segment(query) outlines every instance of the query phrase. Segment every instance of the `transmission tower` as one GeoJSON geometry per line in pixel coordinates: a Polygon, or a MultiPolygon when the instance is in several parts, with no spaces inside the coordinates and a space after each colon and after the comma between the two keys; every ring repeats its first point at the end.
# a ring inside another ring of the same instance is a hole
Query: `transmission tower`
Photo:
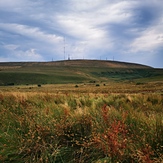
{"type": "Polygon", "coordinates": [[[64,50],[63,48],[64,52],[64,61],[65,59],[65,36],[64,39],[64,50]]]}

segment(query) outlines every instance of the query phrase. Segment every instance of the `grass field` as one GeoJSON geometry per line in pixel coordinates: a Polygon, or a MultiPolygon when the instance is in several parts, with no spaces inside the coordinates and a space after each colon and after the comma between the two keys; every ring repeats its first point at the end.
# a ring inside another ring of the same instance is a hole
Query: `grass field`
{"type": "Polygon", "coordinates": [[[70,67],[60,67],[53,69],[49,67],[28,67],[21,67],[14,67],[1,67],[0,76],[1,83],[0,90],[0,162],[9,163],[103,163],[163,163],[163,79],[162,69],[128,69],[99,68],[95,67],[89,68],[70,67]]]}
{"type": "Polygon", "coordinates": [[[41,87],[37,87],[37,85],[29,86],[19,86],[1,87],[0,100],[0,162],[27,162],[31,163],[48,162],[69,162],[73,163],[80,162],[93,162],[97,163],[108,162],[159,162],[163,161],[163,83],[159,83],[141,84],[139,85],[114,83],[97,86],[94,84],[79,84],[77,88],[74,84],[45,85],[41,87]]]}
{"type": "Polygon", "coordinates": [[[126,63],[113,62],[105,61],[98,61],[84,60],[80,61],[66,61],[50,62],[38,63],[40,62],[32,63],[27,63],[0,63],[0,86],[9,85],[18,85],[41,84],[63,84],[72,83],[76,84],[80,83],[103,82],[107,82],[111,81],[115,82],[132,82],[134,79],[134,82],[140,82],[159,81],[163,81],[163,69],[156,69],[148,67],[142,65],[138,65],[126,63]]]}

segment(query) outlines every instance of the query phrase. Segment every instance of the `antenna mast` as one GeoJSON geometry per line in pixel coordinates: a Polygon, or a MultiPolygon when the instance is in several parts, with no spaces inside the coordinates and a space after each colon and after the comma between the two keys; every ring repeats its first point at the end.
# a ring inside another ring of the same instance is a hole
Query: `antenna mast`
{"type": "Polygon", "coordinates": [[[64,61],[65,59],[65,36],[64,38],[64,61]]]}

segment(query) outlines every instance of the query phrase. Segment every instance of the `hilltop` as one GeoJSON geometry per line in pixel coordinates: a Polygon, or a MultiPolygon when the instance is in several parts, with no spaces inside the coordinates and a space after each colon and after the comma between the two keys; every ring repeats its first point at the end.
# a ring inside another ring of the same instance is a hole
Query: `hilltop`
{"type": "Polygon", "coordinates": [[[54,62],[56,66],[67,66],[82,67],[98,67],[102,68],[100,67],[113,68],[151,68],[151,67],[144,65],[133,63],[123,62],[115,61],[99,60],[69,60],[67,61],[60,61],[54,62]]]}
{"type": "Polygon", "coordinates": [[[124,62],[115,61],[101,60],[63,60],[61,61],[43,62],[0,62],[0,66],[58,66],[56,67],[60,66],[77,67],[96,67],[103,68],[101,67],[110,68],[150,68],[152,67],[140,64],[124,62]]]}

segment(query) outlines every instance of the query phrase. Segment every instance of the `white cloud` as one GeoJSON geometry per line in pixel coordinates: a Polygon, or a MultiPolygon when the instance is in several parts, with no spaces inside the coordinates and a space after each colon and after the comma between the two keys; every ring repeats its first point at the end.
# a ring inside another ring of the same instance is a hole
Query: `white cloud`
{"type": "Polygon", "coordinates": [[[24,50],[19,49],[19,46],[17,45],[11,44],[7,44],[9,45],[4,45],[4,48],[7,49],[8,53],[7,54],[9,55],[4,56],[0,56],[0,61],[19,61],[17,60],[22,61],[41,61],[45,60],[43,56],[42,55],[38,53],[36,49],[29,49],[22,51],[24,50]]]}
{"type": "Polygon", "coordinates": [[[15,59],[18,59],[22,61],[42,61],[43,59],[43,57],[39,54],[38,54],[36,49],[28,49],[30,50],[22,51],[16,51],[15,53],[15,57],[14,55],[15,59]]]}
{"type": "Polygon", "coordinates": [[[98,8],[102,5],[106,4],[107,1],[105,0],[84,0],[80,1],[80,4],[78,1],[74,0],[70,0],[70,3],[72,7],[71,8],[72,10],[77,11],[88,11],[92,10],[91,11],[98,8]]]}
{"type": "Polygon", "coordinates": [[[5,48],[8,50],[16,50],[19,46],[20,45],[11,44],[7,44],[9,45],[4,45],[4,49],[5,48]]]}
{"type": "Polygon", "coordinates": [[[162,29],[163,25],[160,24],[160,25],[153,26],[149,28],[148,28],[142,32],[141,33],[139,37],[135,38],[136,39],[132,42],[131,47],[131,48],[133,52],[146,51],[150,51],[157,50],[155,49],[162,47],[163,49],[163,31],[162,29]]]}
{"type": "Polygon", "coordinates": [[[0,28],[6,31],[14,33],[19,34],[26,37],[33,38],[35,40],[44,42],[48,42],[52,44],[59,42],[63,40],[63,38],[54,34],[49,34],[45,32],[41,31],[41,29],[37,27],[33,27],[25,25],[17,24],[4,23],[0,23],[0,28]]]}
{"type": "Polygon", "coordinates": [[[31,4],[29,1],[30,0],[0,0],[0,10],[5,11],[11,12],[20,13],[23,15],[24,15],[23,11],[24,12],[29,9],[27,8],[32,5],[31,4]]]}
{"type": "Polygon", "coordinates": [[[12,55],[11,55],[16,62],[16,60],[25,61],[42,61],[45,59],[39,54],[38,54],[36,49],[29,49],[25,51],[20,50],[12,51],[12,55]]]}
{"type": "Polygon", "coordinates": [[[90,39],[94,39],[102,37],[106,36],[105,35],[105,31],[104,31],[101,29],[94,26],[85,19],[83,18],[78,18],[78,16],[73,17],[75,16],[70,15],[69,17],[61,16],[58,17],[58,23],[60,23],[61,27],[66,30],[67,34],[69,34],[81,40],[84,39],[88,40],[90,39]]]}
{"type": "Polygon", "coordinates": [[[12,7],[18,7],[23,5],[25,1],[23,0],[13,0],[15,1],[11,0],[1,0],[0,3],[1,8],[8,7],[6,8],[10,7],[14,8],[12,7]]]}

